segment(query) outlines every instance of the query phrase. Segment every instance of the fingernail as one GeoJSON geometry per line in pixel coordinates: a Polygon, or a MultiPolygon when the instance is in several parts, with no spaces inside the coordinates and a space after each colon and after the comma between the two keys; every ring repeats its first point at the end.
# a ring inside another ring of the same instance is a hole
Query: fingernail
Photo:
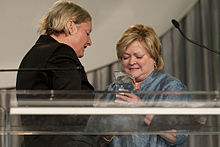
{"type": "Polygon", "coordinates": [[[126,94],[123,93],[121,93],[119,94],[124,96],[126,94]]]}

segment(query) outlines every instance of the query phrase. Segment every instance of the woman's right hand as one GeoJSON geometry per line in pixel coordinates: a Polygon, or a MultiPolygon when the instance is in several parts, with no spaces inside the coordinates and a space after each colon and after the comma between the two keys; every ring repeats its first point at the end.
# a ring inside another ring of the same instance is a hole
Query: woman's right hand
{"type": "Polygon", "coordinates": [[[120,93],[121,94],[117,94],[116,97],[119,98],[115,100],[115,103],[124,104],[143,104],[142,100],[136,95],[131,93],[126,93],[129,91],[124,89],[119,89],[120,93]]]}

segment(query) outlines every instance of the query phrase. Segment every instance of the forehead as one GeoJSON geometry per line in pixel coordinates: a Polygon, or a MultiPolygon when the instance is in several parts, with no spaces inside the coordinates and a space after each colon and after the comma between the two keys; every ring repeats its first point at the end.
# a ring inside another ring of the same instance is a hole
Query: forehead
{"type": "Polygon", "coordinates": [[[132,42],[132,43],[128,45],[124,52],[125,54],[128,53],[146,53],[146,50],[139,41],[136,40],[132,42]]]}

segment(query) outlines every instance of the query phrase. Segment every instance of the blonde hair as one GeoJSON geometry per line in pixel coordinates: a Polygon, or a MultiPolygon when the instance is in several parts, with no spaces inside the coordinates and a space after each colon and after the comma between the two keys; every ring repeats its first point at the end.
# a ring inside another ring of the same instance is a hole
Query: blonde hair
{"type": "Polygon", "coordinates": [[[163,60],[161,54],[162,46],[161,48],[161,43],[159,39],[154,30],[150,27],[139,24],[138,24],[131,26],[125,31],[120,39],[117,43],[116,46],[117,55],[119,60],[121,60],[126,49],[133,41],[138,40],[141,44],[147,51],[152,58],[154,59],[155,63],[155,70],[159,71],[162,70],[164,65],[163,60]]]}
{"type": "Polygon", "coordinates": [[[70,1],[56,1],[49,10],[42,18],[40,21],[38,31],[41,35],[49,35],[53,34],[57,35],[61,33],[65,33],[68,34],[69,32],[67,27],[67,23],[70,19],[71,20],[76,24],[79,24],[83,22],[87,22],[92,20],[91,16],[90,15],[85,9],[74,3],[70,1]]]}

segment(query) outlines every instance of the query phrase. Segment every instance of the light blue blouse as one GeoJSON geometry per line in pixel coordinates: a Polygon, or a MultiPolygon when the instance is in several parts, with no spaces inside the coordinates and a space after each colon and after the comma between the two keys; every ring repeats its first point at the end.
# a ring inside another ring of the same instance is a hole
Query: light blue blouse
{"type": "MultiPolygon", "coordinates": [[[[145,132],[154,131],[161,131],[162,129],[169,130],[174,129],[183,131],[181,123],[185,121],[184,119],[179,119],[174,116],[163,116],[155,115],[151,122],[149,126],[144,122],[145,115],[106,115],[102,116],[91,116],[88,122],[86,130],[90,132],[112,132],[116,134],[121,134],[116,132],[122,132],[126,135],[118,135],[114,136],[113,140],[107,145],[110,147],[172,147],[176,146],[179,147],[183,147],[184,143],[187,139],[189,135],[177,135],[176,144],[172,144],[163,138],[159,135],[149,135],[145,132]],[[126,134],[127,131],[129,135],[126,134]],[[176,126],[180,126],[179,128],[176,126]]],[[[156,101],[178,101],[187,102],[190,97],[187,95],[167,95],[165,94],[161,95],[141,93],[143,91],[158,91],[183,91],[187,90],[186,86],[177,79],[167,74],[162,73],[157,71],[153,71],[150,75],[141,82],[140,89],[136,90],[138,95],[146,105],[155,106],[157,105],[156,101]]],[[[116,95],[113,93],[108,93],[100,98],[100,101],[108,102],[112,102],[116,99],[116,95]]],[[[108,87],[107,91],[113,91],[117,90],[118,86],[114,83],[108,87]]],[[[121,86],[127,89],[132,88],[127,83],[121,86]]],[[[167,105],[167,103],[164,104],[167,105]]]]}
{"type": "MultiPolygon", "coordinates": [[[[165,147],[176,146],[180,147],[185,145],[183,144],[187,139],[188,135],[177,135],[177,139],[176,144],[173,144],[165,140],[165,139],[158,135],[121,135],[119,136],[115,136],[112,141],[109,145],[111,147],[165,147]]],[[[183,91],[187,90],[186,86],[180,82],[181,81],[167,74],[162,73],[157,71],[153,71],[150,75],[141,82],[140,89],[136,90],[137,91],[183,91]]],[[[140,95],[139,97],[144,101],[152,101],[152,102],[160,100],[164,100],[173,101],[178,100],[176,101],[182,100],[187,101],[187,97],[183,96],[181,97],[178,95],[174,95],[170,96],[166,95],[140,95]]],[[[116,90],[116,86],[113,82],[113,84],[109,86],[108,91],[116,90]]],[[[106,96],[102,98],[109,98],[107,101],[115,99],[111,96],[107,97],[106,96]]],[[[114,116],[117,117],[113,119],[116,119],[124,116],[114,116]]]]}

